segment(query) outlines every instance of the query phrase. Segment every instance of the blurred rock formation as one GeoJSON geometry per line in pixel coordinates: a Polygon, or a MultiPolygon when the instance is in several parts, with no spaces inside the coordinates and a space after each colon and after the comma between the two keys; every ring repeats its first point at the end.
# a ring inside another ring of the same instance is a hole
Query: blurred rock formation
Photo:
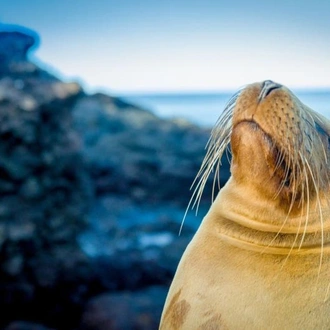
{"type": "MultiPolygon", "coordinates": [[[[37,42],[36,35],[22,29],[0,32],[0,288],[0,327],[8,330],[57,329],[156,329],[167,290],[179,259],[194,231],[188,224],[180,237],[178,217],[182,217],[191,194],[189,188],[204,156],[204,147],[210,132],[184,121],[160,119],[148,111],[127,103],[122,99],[99,93],[88,96],[79,84],[63,82],[31,61],[28,54],[37,42]]],[[[228,176],[229,168],[227,163],[223,172],[223,181],[228,176]]],[[[205,200],[210,200],[210,189],[205,195],[205,200]]]]}

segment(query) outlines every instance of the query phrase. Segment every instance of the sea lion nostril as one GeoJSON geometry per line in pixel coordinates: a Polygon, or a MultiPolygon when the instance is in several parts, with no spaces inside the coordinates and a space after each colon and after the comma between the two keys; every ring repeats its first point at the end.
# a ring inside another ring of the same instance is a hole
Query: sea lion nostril
{"type": "Polygon", "coordinates": [[[271,80],[265,80],[263,83],[263,87],[268,84],[273,84],[275,83],[271,80]]]}
{"type": "Polygon", "coordinates": [[[274,90],[282,87],[282,85],[277,83],[270,80],[267,80],[263,82],[262,88],[258,100],[259,98],[259,102],[263,100],[265,98],[274,90]]]}

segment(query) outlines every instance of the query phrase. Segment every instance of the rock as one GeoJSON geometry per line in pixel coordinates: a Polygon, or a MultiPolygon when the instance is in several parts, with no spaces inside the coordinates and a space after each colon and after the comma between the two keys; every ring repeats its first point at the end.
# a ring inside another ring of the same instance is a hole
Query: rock
{"type": "Polygon", "coordinates": [[[122,209],[125,205],[125,200],[118,200],[108,197],[104,203],[104,207],[114,206],[109,216],[105,209],[104,216],[101,206],[96,207],[99,213],[95,214],[99,222],[94,221],[95,228],[85,232],[80,238],[80,243],[86,252],[93,257],[93,264],[92,268],[96,271],[98,284],[103,290],[112,291],[128,290],[133,291],[139,290],[150,285],[169,285],[172,279],[182,254],[196,230],[187,225],[193,220],[189,217],[179,237],[180,222],[183,215],[178,208],[172,208],[165,205],[157,210],[155,208],[131,204],[125,213],[122,209]],[[129,215],[138,217],[132,220],[129,215]]]}
{"type": "Polygon", "coordinates": [[[4,26],[0,24],[0,62],[2,66],[4,63],[13,62],[26,61],[27,59],[28,53],[31,47],[35,46],[38,41],[37,35],[30,30],[21,28],[22,31],[14,31],[16,30],[9,31],[12,29],[17,29],[17,27],[6,28],[6,30],[3,30],[4,26]]]}
{"type": "MultiPolygon", "coordinates": [[[[153,113],[130,104],[119,98],[102,94],[87,95],[77,83],[66,83],[31,62],[28,55],[38,38],[24,31],[0,32],[0,268],[0,329],[61,329],[65,330],[80,329],[153,329],[157,328],[166,293],[181,255],[197,226],[185,226],[182,236],[178,236],[180,222],[191,194],[189,188],[198,170],[205,153],[204,147],[210,130],[202,129],[184,120],[166,120],[156,117],[153,113]],[[89,213],[91,201],[95,205],[89,213]]],[[[223,184],[228,175],[229,165],[226,161],[221,179],[223,184]]],[[[208,188],[202,200],[209,204],[212,189],[208,188]]]]}
{"type": "MultiPolygon", "coordinates": [[[[1,311],[0,328],[15,320],[35,320],[54,327],[62,328],[61,318],[71,316],[68,326],[73,328],[78,324],[83,303],[91,293],[90,285],[95,279],[89,258],[83,253],[77,242],[77,237],[86,227],[87,213],[93,194],[93,186],[82,155],[80,138],[73,126],[72,117],[72,109],[76,101],[85,94],[77,83],[64,83],[39,68],[28,60],[28,52],[35,43],[35,38],[21,32],[0,32],[0,194],[0,307],[1,311]]],[[[34,324],[16,322],[9,325],[8,329],[33,329],[34,324]]]]}
{"type": "Polygon", "coordinates": [[[16,321],[11,323],[3,330],[54,330],[56,329],[51,329],[40,324],[33,323],[29,322],[21,321],[16,321]]]}
{"type": "MultiPolygon", "coordinates": [[[[117,106],[118,100],[114,98],[100,94],[82,97],[76,104],[73,112],[75,125],[82,136],[84,145],[83,152],[94,181],[97,195],[118,194],[125,196],[130,196],[133,200],[148,203],[157,203],[161,201],[174,201],[183,206],[187,205],[191,194],[189,189],[204,157],[205,153],[204,148],[209,136],[209,130],[203,129],[186,122],[160,119],[148,111],[120,102],[121,107],[117,106]]],[[[224,165],[220,175],[222,185],[228,177],[229,169],[229,164],[225,156],[223,160],[224,165]]],[[[203,200],[210,200],[212,188],[206,190],[203,200]]]]}
{"type": "Polygon", "coordinates": [[[164,304],[168,288],[157,286],[148,288],[148,289],[135,292],[131,292],[109,293],[98,296],[89,301],[83,314],[80,330],[150,330],[158,329],[162,309],[164,304]]]}
{"type": "Polygon", "coordinates": [[[12,256],[11,259],[7,260],[7,262],[3,264],[3,268],[6,273],[12,276],[17,276],[21,273],[23,269],[23,265],[24,261],[23,256],[19,254],[20,255],[12,256]]]}
{"type": "MultiPolygon", "coordinates": [[[[26,28],[13,25],[0,24],[0,78],[10,75],[14,80],[15,88],[19,90],[23,88],[27,80],[35,79],[44,80],[53,80],[59,81],[56,77],[46,71],[39,68],[36,64],[29,61],[29,52],[39,44],[39,36],[33,31],[26,28]]],[[[33,100],[27,96],[21,103],[24,103],[25,107],[28,108],[33,107],[33,100]]],[[[0,90],[0,99],[1,97],[1,88],[0,90]]]]}

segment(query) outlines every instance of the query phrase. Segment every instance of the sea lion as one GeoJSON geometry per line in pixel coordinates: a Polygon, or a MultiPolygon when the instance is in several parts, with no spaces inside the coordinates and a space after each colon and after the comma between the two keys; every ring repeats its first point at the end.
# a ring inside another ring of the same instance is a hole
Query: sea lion
{"type": "Polygon", "coordinates": [[[330,124],[328,120],[305,105],[287,88],[268,79],[264,82],[248,85],[233,96],[212,132],[207,153],[199,174],[199,180],[195,194],[199,198],[208,177],[213,169],[218,172],[221,156],[229,143],[232,155],[230,179],[220,191],[194,237],[188,246],[180,262],[166,300],[159,329],[282,329],[330,329],[330,223],[329,148],[330,124]]]}

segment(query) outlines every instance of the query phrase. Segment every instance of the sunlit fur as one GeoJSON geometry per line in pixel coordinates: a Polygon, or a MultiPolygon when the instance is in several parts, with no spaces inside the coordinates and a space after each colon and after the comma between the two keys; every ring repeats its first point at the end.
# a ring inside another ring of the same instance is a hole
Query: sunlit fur
{"type": "Polygon", "coordinates": [[[182,257],[165,303],[160,329],[178,329],[182,330],[203,329],[330,329],[330,220],[329,149],[330,121],[303,104],[288,88],[269,81],[244,86],[231,98],[212,131],[205,158],[195,180],[193,194],[189,207],[198,207],[203,191],[210,176],[214,175],[213,188],[214,196],[219,185],[221,157],[228,149],[231,153],[231,177],[219,191],[195,235],[182,257]]]}
{"type": "MultiPolygon", "coordinates": [[[[284,118],[280,118],[281,123],[284,127],[281,134],[277,136],[275,131],[271,131],[268,126],[262,127],[258,120],[244,119],[240,118],[237,122],[246,121],[251,121],[251,125],[255,124],[254,129],[262,132],[266,143],[270,145],[271,153],[273,159],[271,175],[280,177],[277,190],[273,197],[286,199],[288,217],[293,209],[300,209],[305,218],[300,224],[292,246],[302,247],[308,225],[308,217],[310,205],[310,199],[314,196],[320,215],[320,222],[321,248],[320,255],[322,259],[324,239],[323,226],[323,216],[320,195],[325,194],[329,191],[329,124],[326,119],[305,105],[291,92],[284,86],[278,91],[273,91],[277,96],[272,95],[272,103],[276,104],[279,97],[285,97],[285,106],[289,109],[284,118]],[[284,119],[288,121],[283,123],[284,119]]],[[[220,174],[221,158],[225,151],[229,149],[233,127],[237,113],[245,111],[240,108],[240,99],[245,97],[244,92],[251,94],[251,85],[247,91],[243,88],[232,96],[214,127],[207,145],[207,152],[193,185],[194,189],[192,198],[189,205],[198,208],[203,191],[210,175],[214,172],[213,187],[213,197],[216,185],[220,190],[220,174]]],[[[268,108],[264,115],[270,116],[273,122],[267,122],[272,126],[277,118],[270,113],[268,108]]],[[[284,221],[275,238],[280,234],[286,222],[284,221]]],[[[258,101],[263,102],[262,91],[258,95],[258,101]]],[[[323,201],[328,202],[327,197],[323,201]]]]}

